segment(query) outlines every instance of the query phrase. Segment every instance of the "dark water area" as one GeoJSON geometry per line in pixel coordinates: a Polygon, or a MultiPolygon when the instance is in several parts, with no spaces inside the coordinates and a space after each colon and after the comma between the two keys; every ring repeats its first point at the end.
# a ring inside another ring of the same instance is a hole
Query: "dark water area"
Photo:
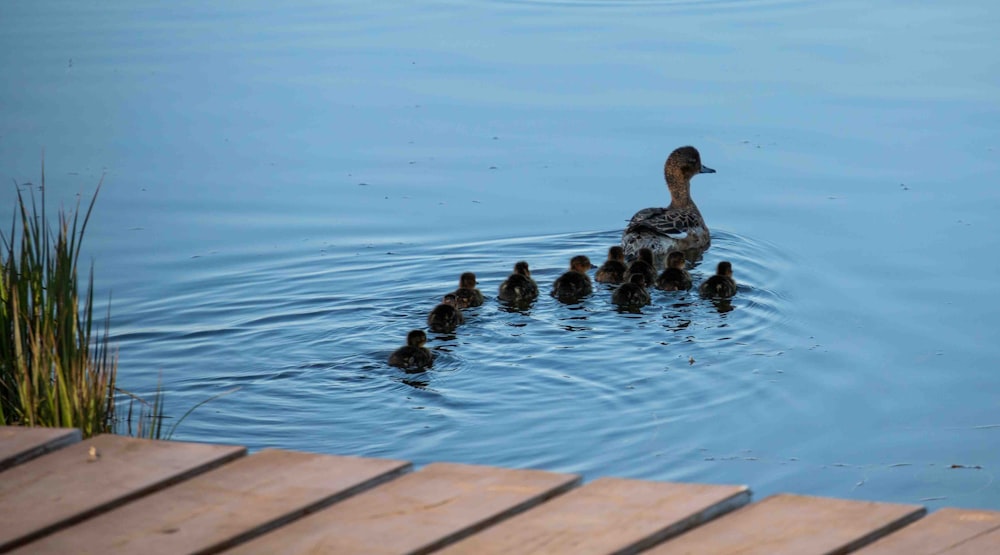
{"type": "MultiPolygon", "coordinates": [[[[146,395],[161,383],[174,418],[202,400],[229,392],[192,412],[175,438],[406,459],[419,464],[443,460],[666,480],[750,484],[758,499],[777,491],[924,504],[1000,509],[1000,344],[997,340],[1000,210],[1000,10],[985,0],[960,3],[747,1],[496,1],[474,2],[302,2],[211,7],[195,2],[146,3],[5,2],[0,8],[0,171],[9,182],[38,184],[43,148],[49,208],[72,205],[105,178],[84,247],[94,263],[99,298],[111,298],[112,338],[120,348],[120,385],[146,395]],[[636,314],[615,311],[607,286],[575,306],[543,296],[526,312],[504,311],[494,296],[516,260],[527,260],[544,292],[577,253],[600,262],[636,209],[669,203],[661,172],[667,153],[690,143],[718,173],[694,178],[692,194],[713,233],[713,245],[693,272],[697,284],[722,260],[731,260],[741,290],[726,308],[688,293],[653,292],[653,303],[636,314]],[[385,361],[465,271],[475,271],[487,300],[453,336],[429,335],[437,360],[428,372],[407,375],[385,361]]],[[[0,193],[0,222],[9,222],[16,197],[13,184],[0,193]]]]}

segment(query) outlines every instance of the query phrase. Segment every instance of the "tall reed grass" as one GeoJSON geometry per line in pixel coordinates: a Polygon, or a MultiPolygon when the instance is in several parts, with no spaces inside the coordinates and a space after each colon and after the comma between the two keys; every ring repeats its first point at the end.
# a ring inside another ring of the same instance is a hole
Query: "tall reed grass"
{"type": "MultiPolygon", "coordinates": [[[[18,203],[9,234],[0,233],[3,248],[0,257],[0,423],[11,425],[79,428],[86,437],[115,430],[117,355],[109,346],[108,329],[110,306],[102,330],[98,330],[94,320],[93,265],[89,270],[86,289],[82,294],[79,286],[78,267],[82,241],[103,181],[99,183],[81,219],[80,201],[72,213],[60,210],[53,230],[45,209],[45,181],[43,164],[40,204],[34,191],[27,195],[17,186],[18,203]]],[[[153,435],[147,428],[142,435],[153,435]]]]}

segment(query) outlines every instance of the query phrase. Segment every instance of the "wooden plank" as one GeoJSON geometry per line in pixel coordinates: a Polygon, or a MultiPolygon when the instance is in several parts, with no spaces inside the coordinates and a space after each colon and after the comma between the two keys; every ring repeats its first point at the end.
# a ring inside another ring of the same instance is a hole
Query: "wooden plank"
{"type": "Polygon", "coordinates": [[[974,555],[995,554],[1000,553],[1000,531],[995,530],[986,533],[970,539],[946,551],[941,552],[942,555],[974,555]]]}
{"type": "Polygon", "coordinates": [[[944,508],[886,537],[859,551],[859,555],[928,555],[960,553],[957,549],[975,539],[982,537],[982,541],[986,541],[992,532],[993,550],[983,549],[979,553],[1000,553],[1000,534],[1000,512],[944,508]]]}
{"type": "Polygon", "coordinates": [[[49,452],[79,441],[81,437],[81,432],[75,429],[55,428],[46,428],[11,426],[0,426],[0,471],[22,463],[49,452]]]}
{"type": "Polygon", "coordinates": [[[433,463],[422,469],[362,493],[234,548],[233,553],[295,554],[308,553],[421,554],[433,551],[509,516],[535,505],[576,485],[579,481],[579,476],[534,470],[518,470],[448,463],[433,463]]]}
{"type": "Polygon", "coordinates": [[[142,495],[210,469],[245,454],[245,447],[145,440],[113,435],[100,435],[37,458],[29,464],[20,465],[4,471],[0,486],[0,550],[11,548],[127,502],[142,495]]]}
{"type": "Polygon", "coordinates": [[[697,554],[705,555],[738,553],[742,555],[804,555],[817,554],[831,555],[847,553],[901,527],[923,515],[926,509],[919,506],[869,502],[780,494],[735,511],[647,551],[649,555],[697,554]]]}
{"type": "Polygon", "coordinates": [[[441,555],[472,554],[544,553],[549,555],[626,554],[635,553],[745,504],[749,501],[750,491],[744,486],[728,486],[651,482],[613,478],[601,478],[471,536],[443,550],[441,555]]]}
{"type": "Polygon", "coordinates": [[[408,470],[410,463],[391,460],[323,455],[276,450],[264,450],[134,501],[128,504],[23,546],[17,553],[47,554],[76,553],[110,554],[139,553],[146,555],[217,552],[390,479],[408,470]]]}

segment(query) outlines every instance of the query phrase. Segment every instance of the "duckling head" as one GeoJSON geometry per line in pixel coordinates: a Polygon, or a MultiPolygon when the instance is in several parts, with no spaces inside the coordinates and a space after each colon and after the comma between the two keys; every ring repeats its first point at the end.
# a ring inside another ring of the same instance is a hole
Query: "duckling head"
{"type": "Polygon", "coordinates": [[[638,259],[644,261],[651,265],[655,264],[654,263],[653,253],[651,249],[645,247],[638,250],[638,259]]]}
{"type": "Polygon", "coordinates": [[[444,296],[441,303],[453,306],[458,306],[458,299],[456,295],[449,293],[444,296]]]}
{"type": "Polygon", "coordinates": [[[720,261],[717,267],[717,275],[723,276],[731,278],[733,274],[732,267],[731,263],[727,261],[720,261]]]}
{"type": "Polygon", "coordinates": [[[686,261],[684,253],[679,251],[674,251],[669,253],[667,261],[667,267],[671,268],[680,269],[684,269],[686,265],[686,261]]]}
{"type": "Polygon", "coordinates": [[[608,255],[608,260],[624,262],[624,249],[620,246],[613,246],[609,248],[608,255]]]}
{"type": "Polygon", "coordinates": [[[634,285],[637,285],[644,288],[646,284],[645,276],[641,273],[636,273],[631,275],[629,282],[634,285]]]}
{"type": "Polygon", "coordinates": [[[570,269],[578,272],[585,273],[594,267],[588,257],[583,255],[579,255],[573,257],[570,262],[570,269]]]}
{"type": "Polygon", "coordinates": [[[476,275],[472,272],[466,272],[461,274],[459,287],[462,288],[474,289],[476,287],[477,283],[476,275]]]}
{"type": "Polygon", "coordinates": [[[423,330],[415,330],[410,331],[407,335],[407,345],[413,347],[422,347],[426,343],[427,339],[426,333],[423,330]]]}
{"type": "Polygon", "coordinates": [[[514,269],[514,273],[517,274],[522,275],[526,277],[530,277],[530,271],[528,263],[525,261],[520,261],[515,264],[514,269]]]}

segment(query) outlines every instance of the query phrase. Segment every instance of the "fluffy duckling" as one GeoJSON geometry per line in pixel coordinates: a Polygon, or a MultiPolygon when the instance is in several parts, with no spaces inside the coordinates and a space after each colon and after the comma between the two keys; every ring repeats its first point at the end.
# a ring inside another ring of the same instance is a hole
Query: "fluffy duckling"
{"type": "Polygon", "coordinates": [[[605,283],[620,284],[624,282],[627,269],[625,262],[624,251],[621,246],[613,246],[609,249],[607,259],[597,271],[594,278],[596,282],[605,283]]]}
{"type": "Polygon", "coordinates": [[[562,301],[575,302],[581,298],[592,293],[592,285],[590,277],[585,273],[594,267],[587,256],[579,255],[572,258],[570,264],[570,269],[555,280],[552,291],[552,295],[562,301]]]}
{"type": "Polygon", "coordinates": [[[456,297],[458,301],[458,305],[461,309],[480,306],[484,303],[484,295],[476,288],[477,282],[476,275],[471,272],[466,272],[460,275],[459,288],[453,293],[456,297]]]}
{"type": "Polygon", "coordinates": [[[630,281],[619,286],[612,294],[612,302],[622,307],[633,308],[638,308],[648,305],[651,301],[650,295],[646,289],[644,276],[640,273],[635,273],[630,276],[630,281]]]}
{"type": "Polygon", "coordinates": [[[727,298],[734,296],[737,292],[737,286],[732,276],[733,275],[731,263],[727,261],[723,261],[718,264],[716,274],[712,276],[700,285],[699,291],[701,295],[708,297],[727,298]]]}
{"type": "Polygon", "coordinates": [[[657,279],[656,284],[656,288],[666,291],[672,291],[687,290],[691,288],[692,282],[690,275],[685,268],[686,262],[684,254],[678,251],[674,251],[669,254],[667,260],[667,266],[657,279]]]}
{"type": "Polygon", "coordinates": [[[690,179],[700,173],[716,173],[701,163],[700,153],[692,145],[676,148],[669,156],[664,167],[664,175],[671,198],[670,204],[667,208],[655,207],[642,209],[633,216],[622,235],[622,244],[627,258],[631,258],[643,247],[652,249],[656,258],[662,261],[671,251],[681,251],[694,256],[703,252],[710,246],[710,232],[690,194],[690,179]]]}
{"type": "Polygon", "coordinates": [[[432,331],[440,333],[450,333],[454,331],[456,327],[464,322],[464,318],[458,305],[457,297],[453,294],[446,294],[441,303],[434,308],[428,316],[427,321],[428,326],[432,331]]]}
{"type": "Polygon", "coordinates": [[[530,302],[537,298],[539,291],[536,282],[532,279],[528,263],[524,261],[520,261],[515,264],[512,274],[499,286],[498,298],[503,301],[512,303],[525,302],[530,302]]]}
{"type": "Polygon", "coordinates": [[[426,332],[420,330],[411,330],[407,336],[407,345],[399,348],[390,355],[389,360],[389,364],[407,370],[419,370],[431,366],[433,362],[433,357],[431,351],[424,346],[427,340],[426,332]]]}
{"type": "Polygon", "coordinates": [[[643,275],[645,283],[653,285],[656,281],[656,274],[653,251],[648,248],[642,248],[637,252],[638,258],[630,264],[624,278],[628,281],[631,275],[638,273],[643,275]]]}

